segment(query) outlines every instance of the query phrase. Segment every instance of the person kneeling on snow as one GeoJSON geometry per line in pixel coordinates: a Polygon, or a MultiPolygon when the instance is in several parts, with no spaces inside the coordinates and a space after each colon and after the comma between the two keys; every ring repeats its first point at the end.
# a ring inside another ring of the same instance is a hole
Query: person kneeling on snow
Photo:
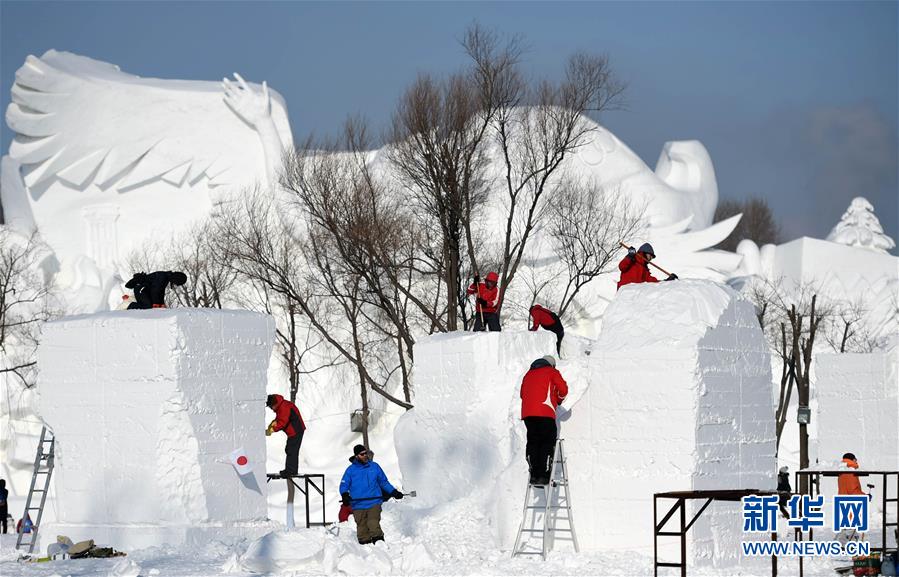
{"type": "Polygon", "coordinates": [[[530,484],[545,485],[550,483],[552,463],[557,436],[556,409],[564,400],[568,393],[568,387],[560,372],[555,368],[556,362],[554,356],[548,355],[534,361],[524,377],[521,387],[520,396],[522,400],[521,417],[527,428],[526,458],[530,468],[530,484]]]}
{"type": "Polygon", "coordinates": [[[557,354],[561,355],[560,351],[561,343],[564,336],[564,328],[558,315],[538,304],[534,304],[530,309],[530,316],[532,320],[532,325],[528,331],[536,331],[539,326],[555,334],[557,338],[557,354]]]}
{"type": "MultiPolygon", "coordinates": [[[[637,251],[632,247],[628,249],[628,253],[619,264],[619,269],[621,273],[620,279],[617,285],[619,289],[626,284],[650,282],[660,282],[649,271],[648,263],[656,257],[652,246],[648,243],[644,243],[637,251]]],[[[669,281],[679,278],[674,274],[671,274],[664,280],[669,281]]]]}
{"type": "Polygon", "coordinates": [[[266,430],[266,436],[270,436],[272,433],[283,430],[287,436],[285,450],[286,456],[285,469],[279,472],[283,476],[298,475],[298,456],[306,426],[296,405],[277,394],[267,396],[266,406],[275,412],[276,418],[271,422],[266,430]]]}
{"type": "Polygon", "coordinates": [[[169,285],[181,286],[186,283],[187,277],[183,272],[175,271],[156,271],[148,274],[141,272],[135,273],[124,287],[134,290],[135,301],[129,304],[128,309],[141,309],[166,308],[165,299],[165,291],[169,285]]]}
{"type": "Polygon", "coordinates": [[[357,536],[359,544],[371,544],[384,540],[384,534],[380,526],[381,506],[386,494],[399,500],[403,498],[403,494],[391,485],[381,467],[372,460],[372,455],[364,445],[358,444],[353,449],[354,453],[340,483],[339,488],[343,504],[351,506],[353,516],[357,525],[357,536]]]}

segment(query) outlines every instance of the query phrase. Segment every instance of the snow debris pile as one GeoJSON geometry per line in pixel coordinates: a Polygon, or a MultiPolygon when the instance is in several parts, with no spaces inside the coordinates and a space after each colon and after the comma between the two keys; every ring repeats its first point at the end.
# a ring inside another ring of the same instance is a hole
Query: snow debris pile
{"type": "Polygon", "coordinates": [[[39,351],[41,412],[56,437],[55,497],[57,522],[43,530],[49,535],[64,534],[76,540],[89,539],[125,550],[166,543],[177,544],[256,534],[266,525],[265,441],[260,432],[265,419],[266,374],[272,347],[273,327],[270,317],[250,312],[207,309],[154,310],[72,316],[46,325],[39,351]],[[229,457],[237,448],[248,460],[252,473],[240,476],[229,457]]]}

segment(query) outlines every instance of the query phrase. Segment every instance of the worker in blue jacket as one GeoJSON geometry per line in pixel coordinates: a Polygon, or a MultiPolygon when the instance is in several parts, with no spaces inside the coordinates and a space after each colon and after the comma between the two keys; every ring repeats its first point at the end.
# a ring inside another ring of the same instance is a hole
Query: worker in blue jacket
{"type": "Polygon", "coordinates": [[[357,525],[357,536],[359,544],[371,544],[384,540],[384,534],[380,526],[381,504],[391,497],[402,500],[403,494],[391,485],[381,467],[372,460],[372,454],[364,445],[358,444],[353,448],[354,454],[350,459],[350,463],[341,480],[339,488],[343,503],[352,507],[353,515],[357,525]]]}

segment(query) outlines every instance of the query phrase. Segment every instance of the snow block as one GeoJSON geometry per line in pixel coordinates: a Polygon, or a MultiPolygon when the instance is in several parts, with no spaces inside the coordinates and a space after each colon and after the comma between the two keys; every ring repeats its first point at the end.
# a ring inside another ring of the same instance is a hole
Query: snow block
{"type": "MultiPolygon", "coordinates": [[[[865,354],[820,354],[815,357],[816,364],[814,386],[817,397],[818,458],[820,463],[838,464],[845,451],[855,453],[864,469],[881,470],[899,470],[899,385],[899,347],[890,351],[865,354]]],[[[877,482],[876,477],[864,482],[877,482]]]]}
{"type": "MultiPolygon", "coordinates": [[[[775,489],[775,433],[768,348],[751,304],[727,286],[709,281],[683,281],[623,286],[606,311],[601,333],[591,359],[591,373],[596,374],[582,398],[572,405],[571,415],[561,428],[567,447],[575,520],[581,547],[587,550],[635,549],[652,554],[653,493],[672,491],[719,489],[775,489]]],[[[714,503],[689,531],[688,564],[728,567],[746,560],[741,558],[742,520],[739,503],[714,503]]],[[[661,537],[660,556],[672,561],[679,557],[677,539],[661,537]]],[[[662,500],[659,508],[673,505],[674,501],[662,500]]],[[[695,501],[694,511],[705,501],[695,501]]]]}
{"type": "MultiPolygon", "coordinates": [[[[432,335],[416,341],[414,375],[415,407],[400,418],[394,432],[396,449],[405,489],[418,491],[417,507],[466,507],[463,518],[470,517],[469,511],[482,515],[494,539],[502,543],[514,542],[527,480],[527,465],[525,459],[525,426],[520,420],[520,383],[531,362],[547,354],[555,354],[555,335],[547,331],[505,331],[476,333],[460,332],[432,335]]],[[[441,516],[433,511],[431,517],[441,516]]]]}
{"type": "MultiPolygon", "coordinates": [[[[582,551],[633,551],[652,556],[653,493],[695,489],[774,489],[776,468],[769,351],[751,304],[727,286],[705,280],[624,286],[606,311],[598,341],[566,336],[566,357],[556,364],[571,389],[559,415],[560,435],[565,441],[575,527],[582,551]]],[[[405,488],[418,490],[417,506],[429,510],[429,516],[469,520],[484,528],[499,549],[511,550],[521,516],[527,478],[525,427],[520,420],[520,383],[532,360],[554,351],[554,335],[543,331],[434,335],[415,343],[415,407],[400,419],[394,435],[405,488]]],[[[740,555],[742,520],[739,504],[715,503],[690,530],[689,564],[728,567],[748,564],[740,555]]],[[[659,543],[663,560],[674,560],[679,552],[676,540],[659,543]]],[[[411,516],[399,521],[410,528],[418,522],[411,516]]],[[[556,550],[571,546],[559,540],[556,550]]]]}
{"type": "Polygon", "coordinates": [[[173,545],[250,534],[266,519],[265,442],[264,438],[266,375],[273,342],[274,327],[271,317],[251,312],[210,309],[167,309],[116,312],[68,317],[45,325],[39,351],[41,413],[56,437],[55,493],[56,523],[43,531],[67,535],[76,541],[89,538],[125,550],[166,543],[173,545]],[[254,470],[240,477],[228,456],[241,446],[254,470]]]}

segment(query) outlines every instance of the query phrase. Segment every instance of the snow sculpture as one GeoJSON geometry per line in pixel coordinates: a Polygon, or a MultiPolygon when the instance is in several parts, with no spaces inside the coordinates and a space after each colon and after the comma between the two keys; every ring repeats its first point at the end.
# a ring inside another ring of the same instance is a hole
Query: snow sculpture
{"type": "MultiPolygon", "coordinates": [[[[486,535],[472,534],[473,539],[489,539],[510,548],[514,541],[527,477],[524,426],[520,421],[519,389],[522,377],[533,360],[547,354],[555,354],[555,336],[546,332],[506,331],[499,333],[471,333],[459,332],[429,336],[418,340],[415,346],[416,406],[399,419],[394,434],[404,487],[418,489],[418,506],[437,507],[432,516],[431,525],[441,526],[440,518],[471,518],[474,523],[481,521],[486,535]]],[[[559,362],[560,371],[570,379],[565,362],[559,362]]],[[[408,522],[421,522],[413,517],[408,522]]]]}
{"type": "MultiPolygon", "coordinates": [[[[565,357],[557,366],[570,385],[569,412],[561,411],[561,434],[566,444],[576,528],[582,551],[652,550],[652,496],[654,492],[700,489],[774,488],[775,451],[769,351],[751,304],[726,286],[706,280],[623,287],[607,310],[598,342],[566,337],[565,357]]],[[[507,550],[512,546],[520,517],[527,474],[524,427],[520,420],[519,382],[532,360],[553,350],[552,334],[503,332],[484,335],[452,334],[429,337],[416,343],[416,407],[401,418],[394,432],[404,485],[420,490],[424,507],[437,506],[437,515],[458,518],[476,514],[490,520],[488,537],[507,550]],[[436,457],[445,465],[433,466],[436,457]]],[[[740,561],[741,517],[737,505],[715,504],[691,530],[691,563],[732,565],[740,561]]]]}
{"type": "Polygon", "coordinates": [[[146,546],[235,537],[256,532],[255,526],[266,519],[265,443],[263,435],[267,369],[273,341],[272,318],[252,312],[206,309],[115,312],[71,317],[46,324],[39,352],[40,412],[56,436],[55,500],[56,522],[44,529],[47,535],[65,534],[76,540],[91,538],[124,550],[146,546]],[[228,457],[237,448],[243,448],[254,472],[240,476],[228,457]]]}
{"type": "Polygon", "coordinates": [[[270,94],[267,86],[249,85],[237,76],[237,84],[220,83],[150,79],[127,74],[114,65],[69,53],[49,50],[40,59],[30,55],[17,73],[5,119],[16,135],[10,147],[11,162],[4,158],[2,200],[5,221],[20,230],[38,229],[55,254],[57,265],[65,274],[62,280],[100,275],[97,285],[103,286],[130,253],[152,238],[169,238],[173,233],[209,216],[212,209],[242,187],[271,180],[283,149],[293,146],[284,103],[278,93],[270,94]]]}
{"type": "MultiPolygon", "coordinates": [[[[708,281],[681,281],[654,285],[629,285],[622,288],[606,312],[601,333],[590,359],[593,379],[581,400],[572,405],[571,418],[564,423],[562,433],[568,444],[572,496],[580,518],[595,521],[577,527],[582,547],[594,549],[638,548],[652,551],[652,534],[647,524],[652,517],[653,492],[710,489],[774,489],[775,435],[771,390],[770,354],[752,305],[728,287],[708,281]]],[[[693,562],[735,563],[740,559],[741,520],[738,505],[718,503],[704,514],[691,531],[693,562]]]]}
{"type": "Polygon", "coordinates": [[[863,248],[877,252],[886,253],[896,247],[894,240],[885,234],[870,202],[863,197],[856,197],[851,201],[850,205],[842,216],[840,221],[831,231],[826,240],[841,244],[863,248]]]}

